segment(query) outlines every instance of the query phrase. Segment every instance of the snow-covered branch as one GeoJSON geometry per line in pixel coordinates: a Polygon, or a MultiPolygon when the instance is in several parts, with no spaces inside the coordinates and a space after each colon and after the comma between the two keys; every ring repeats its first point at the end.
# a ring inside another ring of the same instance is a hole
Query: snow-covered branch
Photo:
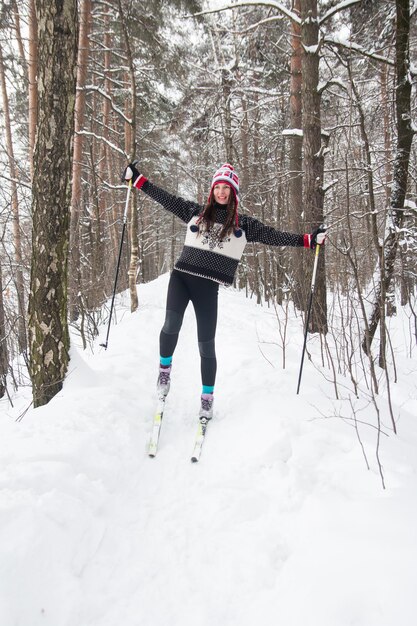
{"type": "Polygon", "coordinates": [[[127,117],[119,108],[115,106],[113,99],[104,91],[98,87],[94,85],[87,85],[80,90],[84,91],[94,91],[100,94],[104,98],[108,100],[114,112],[122,118],[126,123],[130,125],[132,124],[132,120],[127,117]]]}
{"type": "Polygon", "coordinates": [[[284,129],[282,132],[282,136],[287,137],[295,137],[295,136],[299,137],[303,137],[303,129],[293,128],[291,129],[284,129]]]}
{"type": "Polygon", "coordinates": [[[298,15],[285,7],[282,3],[271,0],[239,0],[233,4],[229,3],[213,9],[207,9],[203,11],[195,13],[191,15],[184,16],[185,18],[196,17],[198,16],[216,13],[231,9],[248,6],[263,6],[277,10],[281,14],[287,17],[298,24],[301,24],[301,20],[298,15]]]}
{"type": "Polygon", "coordinates": [[[347,41],[335,39],[331,37],[325,37],[323,40],[323,44],[351,50],[357,53],[380,62],[382,62],[392,66],[394,66],[394,61],[384,56],[368,50],[360,45],[347,40],[347,41]]]}
{"type": "Polygon", "coordinates": [[[262,19],[251,25],[243,29],[237,30],[230,30],[230,32],[235,34],[242,35],[249,33],[258,28],[264,25],[275,22],[283,20],[285,16],[281,15],[274,15],[264,19],[262,19]]]}
{"type": "Polygon", "coordinates": [[[333,187],[338,184],[339,180],[340,179],[336,178],[330,181],[322,186],[323,193],[325,193],[328,191],[333,187]]]}
{"type": "Polygon", "coordinates": [[[126,155],[124,151],[118,146],[111,142],[106,138],[102,136],[92,132],[84,130],[77,132],[78,135],[93,137],[99,141],[101,142],[105,142],[111,149],[117,152],[122,155],[126,158],[126,155]]]}
{"type": "Polygon", "coordinates": [[[362,0],[343,0],[335,6],[328,10],[324,15],[319,21],[320,25],[324,24],[328,19],[338,12],[351,7],[360,2],[362,0]]]}
{"type": "Polygon", "coordinates": [[[332,86],[336,86],[345,91],[347,90],[347,86],[346,85],[341,79],[333,78],[325,82],[319,84],[318,89],[318,90],[321,95],[324,91],[332,86]]]}

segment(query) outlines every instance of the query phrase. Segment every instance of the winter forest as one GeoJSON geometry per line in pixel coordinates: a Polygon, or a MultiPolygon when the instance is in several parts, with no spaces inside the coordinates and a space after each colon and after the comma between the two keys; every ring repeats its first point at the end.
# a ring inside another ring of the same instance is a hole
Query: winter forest
{"type": "MultiPolygon", "coordinates": [[[[14,385],[26,384],[14,365],[21,354],[31,373],[35,405],[47,402],[61,386],[68,364],[68,323],[78,329],[86,345],[95,335],[112,290],[119,245],[124,196],[120,175],[128,161],[138,157],[141,171],[164,188],[203,203],[214,164],[231,161],[241,174],[242,208],[281,230],[308,232],[324,221],[330,228],[326,254],[321,257],[310,331],[322,333],[323,359],[349,372],[355,386],[357,361],[367,372],[370,388],[378,392],[376,369],[391,360],[385,319],[404,306],[410,314],[410,349],[416,338],[416,151],[413,145],[415,111],[416,9],[408,0],[326,2],[294,0],[290,3],[268,2],[151,2],[139,12],[134,2],[65,1],[62,6],[36,0],[2,3],[0,75],[2,84],[0,374],[2,396],[9,372],[14,385]],[[337,333],[338,354],[330,356],[325,345],[327,333],[337,333]],[[50,277],[45,288],[35,289],[47,273],[50,277]]],[[[171,269],[182,241],[175,219],[157,213],[144,197],[135,198],[128,210],[128,236],[118,290],[130,289],[132,311],[138,306],[137,286],[171,269]]],[[[304,312],[310,287],[309,257],[283,249],[247,249],[235,286],[270,306],[294,306],[304,312]]]]}
{"type": "Polygon", "coordinates": [[[0,623],[39,626],[157,626],[176,625],[273,626],[415,626],[417,386],[417,0],[2,0],[0,8],[0,466],[0,623]],[[157,459],[150,460],[144,452],[152,421],[159,331],[164,316],[168,278],[184,244],[184,224],[121,178],[132,160],[147,179],[176,196],[205,205],[215,169],[231,162],[240,176],[239,212],[281,231],[304,234],[326,225],[328,237],[319,251],[248,243],[231,287],[221,287],[216,348],[220,357],[215,409],[201,463],[189,464],[189,433],[195,428],[199,366],[193,314],[182,329],[157,459]],[[301,395],[294,393],[304,337],[306,350],[301,395]],[[316,257],[318,262],[313,293],[311,280],[316,257]],[[110,330],[109,349],[101,343],[110,330]]]}
{"type": "MultiPolygon", "coordinates": [[[[282,231],[309,232],[324,221],[329,228],[328,242],[321,256],[309,332],[320,332],[323,362],[331,375],[350,373],[353,391],[364,376],[372,393],[378,395],[379,367],[393,378],[395,367],[386,320],[404,306],[410,319],[410,352],[416,341],[416,221],[417,159],[413,137],[415,130],[416,5],[408,0],[370,0],[266,2],[145,2],[138,11],[136,2],[124,1],[67,0],[63,3],[33,0],[1,3],[1,204],[0,395],[5,396],[8,386],[28,385],[24,367],[30,374],[35,406],[47,403],[61,386],[68,366],[69,342],[68,326],[78,330],[86,347],[96,337],[98,324],[105,322],[118,255],[126,189],[120,177],[127,162],[137,157],[143,174],[170,192],[204,203],[213,168],[225,161],[232,162],[241,175],[241,209],[282,231]],[[328,349],[328,336],[333,336],[336,354],[328,349]]],[[[135,195],[128,212],[127,243],[123,250],[118,291],[130,289],[132,312],[138,307],[141,285],[170,270],[181,246],[182,234],[174,218],[157,211],[145,196],[135,195]]],[[[235,285],[267,307],[294,308],[304,315],[310,290],[311,256],[284,249],[248,246],[235,285]]]]}

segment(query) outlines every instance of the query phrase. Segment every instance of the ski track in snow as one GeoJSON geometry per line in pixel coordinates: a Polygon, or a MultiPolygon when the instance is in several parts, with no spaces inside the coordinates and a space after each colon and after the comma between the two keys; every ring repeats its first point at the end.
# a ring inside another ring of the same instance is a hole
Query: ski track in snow
{"type": "Polygon", "coordinates": [[[338,419],[320,420],[320,412],[329,417],[335,414],[332,387],[306,359],[300,396],[295,394],[302,338],[301,321],[292,319],[288,329],[287,368],[281,369],[282,352],[275,314],[232,290],[221,289],[217,342],[218,362],[214,418],[209,427],[200,464],[189,463],[196,430],[200,388],[199,358],[192,307],[188,308],[174,360],[171,391],[168,396],[157,458],[148,459],[146,449],[155,402],[159,331],[163,321],[167,275],[139,288],[140,308],[133,316],[126,312],[111,331],[108,351],[104,352],[96,341],[95,354],[84,353],[73,344],[70,372],[62,392],[45,407],[29,411],[20,422],[14,421],[31,399],[21,392],[13,409],[1,403],[0,622],[3,626],[212,626],[250,626],[254,624],[296,626],[410,626],[415,623],[414,600],[417,508],[415,502],[417,433],[411,417],[417,403],[416,360],[404,359],[405,384],[396,393],[395,411],[401,413],[398,437],[383,437],[381,453],[388,489],[383,492],[374,456],[375,432],[365,426],[361,431],[371,468],[368,472],[353,428],[338,419]]]}

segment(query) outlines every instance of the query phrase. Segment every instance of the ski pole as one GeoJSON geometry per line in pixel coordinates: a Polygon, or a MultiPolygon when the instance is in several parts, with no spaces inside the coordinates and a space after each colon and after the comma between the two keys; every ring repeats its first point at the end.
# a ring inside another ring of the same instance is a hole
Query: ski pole
{"type": "Polygon", "coordinates": [[[112,298],[108,325],[106,339],[105,343],[99,345],[107,350],[108,344],[109,336],[112,317],[114,305],[117,284],[120,266],[121,260],[122,250],[125,233],[127,222],[127,216],[132,185],[132,181],[130,179],[128,187],[125,206],[123,220],[123,225],[118,257],[115,279],[112,298]]]}
{"type": "Polygon", "coordinates": [[[307,339],[308,329],[310,318],[314,293],[316,276],[319,255],[321,244],[316,244],[315,253],[315,258],[314,262],[313,271],[308,309],[305,328],[303,348],[301,361],[298,380],[297,391],[297,396],[300,388],[303,366],[307,339]]]}

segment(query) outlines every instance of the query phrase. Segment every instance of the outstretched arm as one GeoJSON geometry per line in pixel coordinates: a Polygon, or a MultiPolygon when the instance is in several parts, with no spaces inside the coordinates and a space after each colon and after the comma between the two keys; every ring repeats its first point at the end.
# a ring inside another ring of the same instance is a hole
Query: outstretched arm
{"type": "Polygon", "coordinates": [[[123,179],[127,181],[131,180],[134,187],[140,189],[164,208],[178,217],[183,221],[187,223],[194,215],[198,215],[202,209],[200,205],[194,202],[185,200],[169,193],[151,182],[142,174],[136,169],[136,163],[131,163],[126,169],[123,175],[123,179]]]}
{"type": "Polygon", "coordinates": [[[304,235],[300,235],[287,232],[278,231],[272,227],[264,225],[263,223],[256,219],[249,216],[242,216],[241,223],[243,229],[249,242],[257,242],[275,246],[308,247],[309,247],[304,235]]]}

